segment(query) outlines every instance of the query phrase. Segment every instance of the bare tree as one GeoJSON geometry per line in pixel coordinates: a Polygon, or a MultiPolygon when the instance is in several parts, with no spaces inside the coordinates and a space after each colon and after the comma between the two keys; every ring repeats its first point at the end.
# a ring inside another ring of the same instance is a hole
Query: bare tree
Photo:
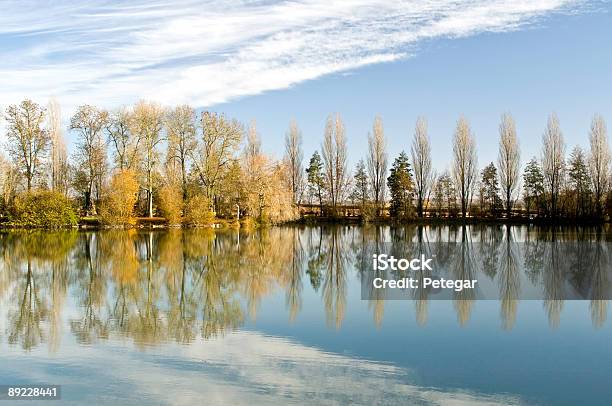
{"type": "Polygon", "coordinates": [[[18,169],[26,178],[26,191],[31,191],[33,183],[43,170],[43,163],[50,144],[49,132],[43,128],[45,117],[45,109],[36,103],[28,99],[23,101],[18,105],[11,105],[7,108],[6,113],[8,149],[11,158],[18,169]]]}
{"type": "Polygon", "coordinates": [[[288,131],[285,136],[285,159],[289,172],[288,176],[290,189],[292,190],[294,203],[300,204],[303,187],[303,162],[302,139],[302,134],[295,120],[292,120],[288,131]]]}
{"type": "Polygon", "coordinates": [[[338,204],[343,200],[349,183],[347,168],[347,148],[344,124],[340,115],[336,113],[335,117],[330,115],[327,120],[322,148],[325,171],[325,175],[326,189],[329,195],[331,205],[335,213],[338,204]]]}
{"type": "Polygon", "coordinates": [[[57,100],[53,98],[48,102],[47,113],[47,128],[49,132],[50,142],[50,183],[51,189],[61,193],[66,194],[68,190],[68,160],[66,146],[63,133],[61,121],[61,111],[60,106],[57,100]]]}
{"type": "Polygon", "coordinates": [[[195,135],[196,130],[195,123],[195,113],[194,109],[187,105],[182,105],[176,107],[168,112],[166,118],[166,124],[168,140],[168,159],[176,163],[180,166],[181,180],[183,199],[187,199],[187,167],[189,158],[196,144],[195,135]]]}
{"type": "Polygon", "coordinates": [[[520,155],[519,144],[517,139],[515,123],[513,117],[509,114],[503,114],[499,128],[499,135],[500,133],[498,161],[500,185],[505,199],[505,205],[507,218],[510,218],[512,208],[513,200],[518,189],[519,179],[520,155]]]}
{"type": "Polygon", "coordinates": [[[131,130],[140,141],[142,161],[142,169],[144,173],[145,181],[145,189],[147,193],[148,205],[148,213],[149,217],[153,217],[153,172],[158,162],[158,146],[163,140],[163,126],[164,110],[159,104],[143,101],[139,101],[134,107],[131,123],[131,130]]]}
{"type": "Polygon", "coordinates": [[[424,203],[427,199],[431,190],[435,177],[433,172],[431,156],[431,147],[427,129],[427,120],[423,117],[419,117],[417,120],[411,150],[411,154],[414,173],[415,187],[415,191],[417,199],[417,211],[419,216],[423,218],[424,203]]]}
{"type": "Polygon", "coordinates": [[[258,135],[256,121],[253,119],[249,125],[247,133],[246,142],[243,153],[245,162],[246,163],[245,172],[248,173],[254,169],[255,163],[261,155],[261,142],[258,135]]]}
{"type": "Polygon", "coordinates": [[[8,161],[3,154],[0,154],[0,191],[1,195],[0,202],[0,206],[2,209],[6,209],[15,196],[19,178],[19,174],[14,164],[8,161]]]}
{"type": "Polygon", "coordinates": [[[589,158],[590,170],[590,177],[593,185],[593,189],[597,213],[598,217],[602,215],[603,205],[603,199],[608,189],[609,183],[610,161],[610,154],[608,142],[606,123],[601,115],[594,115],[589,136],[590,146],[590,154],[589,158]]]}
{"type": "Polygon", "coordinates": [[[378,116],[374,119],[373,130],[368,136],[368,153],[367,164],[377,215],[379,215],[384,206],[385,200],[385,192],[386,176],[388,164],[388,157],[386,151],[386,141],[384,133],[383,123],[381,118],[378,116]]]}
{"type": "Polygon", "coordinates": [[[101,182],[106,164],[106,150],[102,134],[108,119],[108,113],[95,107],[88,105],[83,105],[78,107],[70,122],[70,129],[77,132],[77,142],[75,156],[78,165],[78,169],[82,176],[85,182],[85,203],[84,207],[88,214],[97,214],[96,207],[94,200],[94,186],[98,199],[100,195],[101,182]]]}
{"type": "Polygon", "coordinates": [[[223,115],[206,111],[201,114],[201,121],[202,135],[197,141],[198,144],[193,153],[193,163],[196,174],[204,186],[206,195],[209,199],[213,200],[217,185],[223,173],[234,160],[234,154],[237,150],[242,139],[243,127],[238,121],[227,118],[223,115]]]}
{"type": "Polygon", "coordinates": [[[474,184],[477,174],[477,161],[475,140],[468,122],[463,116],[457,122],[454,138],[453,151],[454,156],[453,173],[461,202],[462,217],[465,218],[471,201],[474,184]]]}
{"type": "Polygon", "coordinates": [[[554,217],[556,216],[560,189],[564,177],[565,163],[565,144],[557,116],[554,113],[549,116],[546,128],[543,137],[542,166],[545,183],[546,188],[550,198],[550,214],[554,217]]]}
{"type": "Polygon", "coordinates": [[[130,128],[132,124],[132,115],[127,108],[122,107],[109,114],[109,118],[107,122],[106,129],[109,141],[113,147],[115,158],[115,162],[118,169],[123,170],[131,169],[136,166],[138,158],[138,149],[140,141],[137,135],[133,134],[130,128]]]}

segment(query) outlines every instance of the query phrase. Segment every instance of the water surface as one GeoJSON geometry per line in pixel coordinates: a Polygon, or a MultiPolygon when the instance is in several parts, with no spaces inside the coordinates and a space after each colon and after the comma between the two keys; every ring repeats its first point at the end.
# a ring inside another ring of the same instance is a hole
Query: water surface
{"type": "Polygon", "coordinates": [[[609,290],[610,234],[607,229],[544,229],[524,226],[402,227],[281,227],[250,232],[198,230],[114,230],[94,232],[17,231],[0,233],[0,384],[62,384],[63,404],[124,404],[347,404],[610,404],[612,367],[612,328],[606,319],[608,304],[601,292],[609,290]],[[473,272],[500,295],[497,301],[457,294],[440,301],[426,294],[411,300],[361,300],[361,280],[371,278],[371,253],[387,250],[418,253],[440,242],[451,242],[459,248],[444,257],[447,265],[468,261],[473,272]],[[542,300],[519,300],[529,288],[542,293],[542,300]],[[564,300],[568,292],[596,300],[564,300]],[[604,271],[582,273],[591,263],[604,271]],[[509,250],[510,244],[521,244],[521,250],[509,250]]]}

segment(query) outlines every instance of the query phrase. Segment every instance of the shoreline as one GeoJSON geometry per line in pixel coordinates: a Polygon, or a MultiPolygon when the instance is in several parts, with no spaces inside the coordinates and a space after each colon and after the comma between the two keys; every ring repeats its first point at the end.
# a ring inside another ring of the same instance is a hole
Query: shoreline
{"type": "Polygon", "coordinates": [[[279,223],[260,224],[254,221],[243,221],[239,222],[235,220],[219,219],[210,224],[193,225],[177,224],[169,224],[165,218],[161,217],[148,218],[144,217],[136,218],[134,224],[104,224],[98,219],[89,217],[80,219],[77,225],[70,225],[55,227],[38,227],[14,225],[0,224],[0,230],[61,230],[76,229],[80,230],[139,229],[191,229],[196,228],[217,230],[232,229],[252,229],[289,226],[341,226],[345,225],[402,226],[410,225],[423,226],[431,225],[436,226],[490,225],[512,225],[516,226],[527,225],[549,227],[553,226],[600,227],[610,224],[610,220],[603,219],[599,220],[592,219],[588,220],[540,218],[531,219],[521,218],[437,218],[433,217],[423,218],[397,219],[386,217],[381,217],[364,221],[359,217],[339,217],[323,216],[321,217],[303,217],[296,220],[279,223]]]}

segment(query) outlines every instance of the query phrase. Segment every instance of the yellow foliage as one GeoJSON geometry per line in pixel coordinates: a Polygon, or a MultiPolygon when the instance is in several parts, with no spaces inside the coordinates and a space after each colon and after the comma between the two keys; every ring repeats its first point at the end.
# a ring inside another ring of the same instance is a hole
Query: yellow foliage
{"type": "Polygon", "coordinates": [[[163,216],[167,219],[169,224],[180,224],[181,220],[181,213],[183,205],[182,191],[181,188],[176,185],[164,185],[159,191],[158,195],[159,199],[159,207],[163,216]]]}
{"type": "Polygon", "coordinates": [[[185,204],[185,211],[184,222],[189,225],[196,226],[210,225],[214,223],[215,218],[215,214],[211,209],[211,203],[208,198],[201,194],[196,194],[188,199],[185,204]]]}
{"type": "Polygon", "coordinates": [[[103,222],[110,224],[134,224],[135,220],[133,213],[134,206],[136,202],[139,187],[135,173],[131,170],[122,170],[115,173],[111,180],[109,190],[106,199],[103,201],[100,213],[103,222]]]}

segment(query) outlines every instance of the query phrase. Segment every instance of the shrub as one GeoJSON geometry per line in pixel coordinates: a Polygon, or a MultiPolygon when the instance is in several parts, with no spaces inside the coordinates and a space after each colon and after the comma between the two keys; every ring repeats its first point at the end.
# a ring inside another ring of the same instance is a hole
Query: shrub
{"type": "Polygon", "coordinates": [[[136,202],[139,188],[134,172],[131,170],[122,170],[114,174],[111,180],[108,194],[101,204],[100,215],[103,222],[109,224],[134,224],[135,220],[133,213],[134,206],[136,202]]]}
{"type": "Polygon", "coordinates": [[[159,200],[159,207],[163,216],[165,217],[169,224],[180,224],[181,220],[181,214],[183,203],[182,192],[181,188],[174,185],[165,185],[160,189],[158,194],[159,200]]]}
{"type": "Polygon", "coordinates": [[[67,197],[60,193],[51,191],[29,192],[19,196],[15,199],[11,214],[11,223],[18,226],[31,227],[55,228],[69,226],[75,226],[78,222],[78,218],[72,203],[67,197]]]}
{"type": "Polygon", "coordinates": [[[208,198],[200,194],[196,194],[187,199],[185,206],[185,213],[184,220],[185,224],[196,226],[207,225],[213,224],[215,219],[215,214],[211,209],[211,204],[208,198]]]}

